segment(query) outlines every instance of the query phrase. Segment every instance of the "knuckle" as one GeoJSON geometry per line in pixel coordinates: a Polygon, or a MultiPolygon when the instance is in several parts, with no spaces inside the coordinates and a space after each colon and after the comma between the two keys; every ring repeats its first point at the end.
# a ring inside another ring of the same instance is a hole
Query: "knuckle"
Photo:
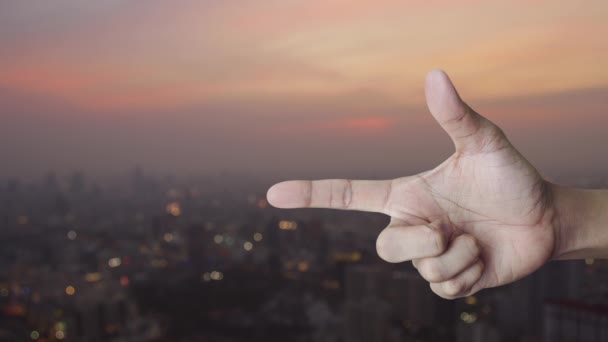
{"type": "Polygon", "coordinates": [[[445,293],[449,296],[454,296],[452,297],[460,296],[464,291],[465,284],[461,280],[457,279],[452,279],[443,283],[443,289],[445,293]]]}
{"type": "Polygon", "coordinates": [[[395,179],[392,179],[388,184],[388,188],[385,195],[382,206],[384,213],[390,214],[393,209],[394,206],[393,201],[393,193],[395,190],[395,179]]]}
{"type": "Polygon", "coordinates": [[[454,297],[450,296],[444,292],[444,291],[441,287],[441,283],[431,283],[429,284],[432,291],[433,292],[441,298],[449,300],[454,299],[454,297]]]}
{"type": "Polygon", "coordinates": [[[390,263],[396,263],[401,261],[396,254],[394,250],[394,242],[387,238],[386,234],[381,233],[376,241],[376,250],[379,257],[383,260],[390,263]]]}
{"type": "Polygon", "coordinates": [[[432,282],[438,282],[442,281],[444,277],[444,273],[440,263],[437,260],[429,259],[421,261],[419,265],[420,272],[427,281],[432,282]]]}
{"type": "Polygon", "coordinates": [[[434,254],[438,255],[444,252],[446,247],[447,242],[445,237],[439,230],[435,229],[429,228],[430,231],[429,238],[431,242],[434,254]]]}
{"type": "Polygon", "coordinates": [[[428,281],[435,282],[441,281],[445,278],[443,270],[440,263],[438,262],[428,262],[425,269],[425,275],[428,281]]]}
{"type": "Polygon", "coordinates": [[[468,235],[462,235],[460,238],[461,242],[464,244],[466,249],[472,252],[473,255],[478,255],[480,251],[480,249],[477,240],[471,235],[466,234],[468,235]]]}
{"type": "Polygon", "coordinates": [[[352,181],[349,179],[347,179],[343,181],[343,185],[342,204],[342,208],[346,209],[350,208],[352,200],[352,191],[353,193],[352,185],[352,181]]]}

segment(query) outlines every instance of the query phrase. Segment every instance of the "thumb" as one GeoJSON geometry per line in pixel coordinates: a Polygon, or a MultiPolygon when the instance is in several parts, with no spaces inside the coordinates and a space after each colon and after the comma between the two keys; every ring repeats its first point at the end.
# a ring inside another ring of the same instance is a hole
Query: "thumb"
{"type": "Polygon", "coordinates": [[[444,130],[445,130],[454,142],[457,152],[462,153],[470,153],[491,152],[504,147],[509,144],[501,130],[491,122],[475,112],[467,104],[463,102],[451,81],[445,72],[441,70],[433,70],[427,75],[425,89],[427,105],[431,113],[444,130]]]}

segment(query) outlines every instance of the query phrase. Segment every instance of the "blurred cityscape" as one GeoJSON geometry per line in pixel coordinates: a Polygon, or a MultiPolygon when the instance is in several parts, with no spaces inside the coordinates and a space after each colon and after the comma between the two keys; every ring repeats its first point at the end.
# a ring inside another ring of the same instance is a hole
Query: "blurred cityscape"
{"type": "MultiPolygon", "coordinates": [[[[67,176],[51,172],[36,182],[23,183],[18,180],[3,180],[0,184],[0,341],[307,341],[320,342],[343,341],[608,341],[608,263],[596,260],[552,262],[523,281],[455,301],[448,301],[435,296],[409,263],[393,265],[382,262],[375,253],[375,237],[389,221],[383,215],[322,210],[279,210],[269,207],[264,197],[268,182],[238,181],[225,174],[212,179],[184,181],[171,177],[154,177],[137,168],[114,185],[97,185],[79,171],[67,176]]],[[[580,182],[583,187],[608,187],[608,179],[580,182]]]]}

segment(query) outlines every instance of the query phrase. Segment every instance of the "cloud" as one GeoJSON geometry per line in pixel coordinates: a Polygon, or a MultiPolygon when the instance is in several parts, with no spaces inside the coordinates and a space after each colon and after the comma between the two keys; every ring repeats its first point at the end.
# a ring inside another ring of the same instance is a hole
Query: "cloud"
{"type": "MultiPolygon", "coordinates": [[[[286,99],[256,98],[251,101],[218,101],[179,110],[128,111],[120,115],[105,115],[101,112],[82,112],[78,115],[64,115],[75,110],[69,104],[57,102],[53,99],[0,91],[0,105],[3,109],[3,123],[0,127],[0,154],[5,157],[0,177],[20,175],[37,178],[45,169],[55,169],[62,172],[81,168],[94,175],[118,174],[138,163],[153,171],[208,174],[223,169],[257,174],[308,177],[350,175],[354,177],[385,177],[409,174],[433,167],[452,152],[451,142],[423,107],[404,107],[373,91],[362,90],[334,96],[286,99]]],[[[605,135],[608,87],[469,103],[480,112],[501,125],[514,142],[545,174],[558,175],[567,172],[582,174],[598,172],[608,169],[608,161],[597,157],[605,152],[605,135]]]]}
{"type": "Polygon", "coordinates": [[[194,0],[129,2],[114,0],[91,3],[73,0],[59,0],[51,2],[0,2],[0,45],[0,103],[2,115],[0,154],[6,156],[2,175],[36,174],[47,168],[82,168],[105,174],[137,163],[161,170],[245,169],[260,172],[304,172],[388,174],[412,172],[433,166],[452,151],[450,142],[425,111],[422,86],[425,71],[443,66],[451,75],[465,99],[506,128],[517,144],[545,170],[600,170],[604,162],[590,156],[605,147],[605,88],[608,83],[608,46],[604,41],[608,8],[605,1],[578,3],[526,2],[526,12],[520,2],[442,1],[300,1],[198,1],[194,0]],[[562,155],[545,153],[557,149],[562,155]]]}
{"type": "Polygon", "coordinates": [[[121,110],[186,107],[221,98],[243,99],[259,96],[296,96],[300,93],[335,94],[366,88],[398,98],[404,106],[422,104],[421,96],[405,97],[401,94],[417,92],[425,70],[440,66],[451,72],[464,92],[483,98],[601,86],[608,83],[608,48],[600,35],[587,32],[608,32],[608,26],[598,14],[607,11],[603,2],[592,2],[583,10],[575,5],[550,6],[534,2],[524,14],[517,3],[499,4],[470,1],[460,2],[386,1],[381,6],[371,1],[310,1],[226,2],[185,0],[168,3],[156,0],[141,4],[112,1],[89,5],[73,0],[62,0],[52,3],[3,3],[4,34],[0,33],[3,61],[0,65],[0,86],[24,92],[56,97],[85,109],[121,110]]]}

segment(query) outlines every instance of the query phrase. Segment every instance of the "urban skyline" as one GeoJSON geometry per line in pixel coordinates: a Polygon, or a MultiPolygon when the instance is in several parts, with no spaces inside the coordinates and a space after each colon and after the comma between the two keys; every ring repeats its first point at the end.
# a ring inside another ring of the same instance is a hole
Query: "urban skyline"
{"type": "MultiPolygon", "coordinates": [[[[608,321],[608,266],[604,261],[592,259],[549,263],[536,273],[510,285],[482,291],[476,295],[448,302],[433,294],[425,280],[408,264],[386,264],[375,253],[375,238],[389,218],[377,214],[303,210],[287,211],[274,209],[265,201],[264,188],[256,184],[237,189],[223,186],[213,179],[194,182],[171,178],[154,178],[142,168],[133,168],[121,186],[100,186],[90,182],[82,171],[63,179],[52,173],[34,183],[12,181],[0,183],[0,339],[8,341],[215,341],[219,342],[296,340],[317,342],[342,341],[484,341],[554,341],[560,338],[588,338],[589,342],[608,335],[603,322],[608,321]]],[[[582,186],[608,187],[608,178],[591,179],[582,186]]]]}

